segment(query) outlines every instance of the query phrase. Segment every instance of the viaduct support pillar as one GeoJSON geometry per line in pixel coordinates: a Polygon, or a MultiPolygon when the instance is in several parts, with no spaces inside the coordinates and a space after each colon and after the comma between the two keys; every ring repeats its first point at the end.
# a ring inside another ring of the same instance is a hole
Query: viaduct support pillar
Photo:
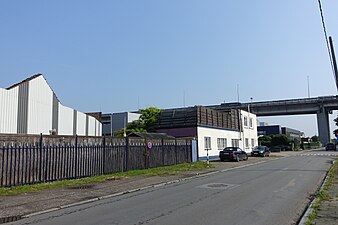
{"type": "Polygon", "coordinates": [[[329,116],[325,109],[324,108],[320,108],[322,109],[318,112],[317,113],[317,120],[319,139],[322,144],[326,145],[329,141],[330,143],[330,133],[329,120],[329,116]]]}

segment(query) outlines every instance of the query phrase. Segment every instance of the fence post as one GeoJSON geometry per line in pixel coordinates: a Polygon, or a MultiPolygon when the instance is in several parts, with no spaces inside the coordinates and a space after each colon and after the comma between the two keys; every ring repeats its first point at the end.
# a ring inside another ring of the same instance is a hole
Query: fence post
{"type": "Polygon", "coordinates": [[[74,148],[75,152],[74,154],[75,160],[75,170],[74,175],[76,179],[78,176],[78,138],[76,134],[75,136],[75,144],[74,148]]]}
{"type": "Polygon", "coordinates": [[[9,168],[8,163],[9,165],[9,158],[10,146],[7,146],[6,151],[6,170],[5,175],[6,177],[5,181],[4,186],[8,186],[8,179],[9,177],[8,172],[9,168]]]}
{"type": "Polygon", "coordinates": [[[9,186],[12,186],[12,161],[13,155],[12,157],[13,149],[13,143],[10,149],[10,160],[9,167],[10,165],[9,170],[9,186]]]}
{"type": "Polygon", "coordinates": [[[178,149],[177,143],[177,139],[175,139],[175,164],[178,164],[178,152],[177,147],[178,149]]]}
{"type": "Polygon", "coordinates": [[[1,172],[1,188],[3,186],[3,182],[4,178],[3,180],[4,176],[4,162],[5,148],[5,142],[2,148],[1,147],[2,153],[2,159],[1,163],[2,167],[1,172]]]}
{"type": "Polygon", "coordinates": [[[45,168],[44,181],[46,182],[48,179],[48,173],[49,167],[48,169],[49,157],[49,153],[50,149],[49,149],[48,145],[44,145],[45,155],[45,168]]]}
{"type": "Polygon", "coordinates": [[[103,174],[105,174],[106,170],[105,171],[106,165],[106,144],[105,135],[103,138],[103,166],[102,164],[103,168],[103,174]]]}
{"type": "Polygon", "coordinates": [[[17,165],[18,163],[17,170],[17,176],[16,185],[19,184],[20,184],[20,176],[21,178],[20,173],[21,172],[20,169],[21,157],[22,159],[21,154],[22,149],[21,146],[20,146],[18,150],[17,165]]]}
{"type": "Polygon", "coordinates": [[[153,144],[149,145],[148,144],[148,140],[146,143],[147,156],[148,166],[148,168],[152,167],[150,165],[150,160],[151,148],[153,144]]]}
{"type": "Polygon", "coordinates": [[[125,150],[125,154],[124,154],[125,156],[125,160],[124,158],[125,164],[125,171],[128,171],[129,169],[129,138],[127,135],[125,138],[126,143],[125,147],[126,145],[125,150]]]}
{"type": "Polygon", "coordinates": [[[42,133],[40,133],[39,149],[39,161],[40,159],[39,166],[39,182],[43,181],[42,180],[42,133]]]}
{"type": "Polygon", "coordinates": [[[184,139],[186,140],[186,144],[185,148],[186,152],[186,162],[189,162],[189,157],[188,153],[189,155],[188,146],[188,139],[184,139]]]}
{"type": "Polygon", "coordinates": [[[15,186],[16,184],[16,177],[17,161],[17,151],[18,147],[19,146],[15,145],[14,152],[14,163],[13,168],[14,166],[13,171],[13,180],[12,185],[15,186]]]}
{"type": "Polygon", "coordinates": [[[21,172],[21,183],[18,184],[23,184],[21,185],[25,184],[24,179],[24,165],[25,161],[24,161],[27,156],[25,156],[25,152],[24,143],[22,146],[22,156],[21,161],[22,159],[21,163],[22,161],[21,169],[22,167],[21,172]]]}
{"type": "Polygon", "coordinates": [[[27,176],[28,183],[31,184],[32,182],[31,172],[32,168],[32,144],[29,145],[29,148],[27,143],[27,151],[29,151],[29,159],[28,163],[27,176]]]}
{"type": "Polygon", "coordinates": [[[144,143],[145,145],[144,152],[143,156],[144,154],[144,166],[146,170],[147,168],[147,142],[145,137],[144,143]]]}
{"type": "Polygon", "coordinates": [[[162,166],[166,165],[165,164],[165,160],[164,147],[164,139],[162,138],[161,142],[162,156],[162,166]]]}

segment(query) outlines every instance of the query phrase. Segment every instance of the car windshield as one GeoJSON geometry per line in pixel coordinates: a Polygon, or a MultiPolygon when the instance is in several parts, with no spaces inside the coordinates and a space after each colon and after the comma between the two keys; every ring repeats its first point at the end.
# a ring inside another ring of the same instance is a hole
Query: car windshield
{"type": "Polygon", "coordinates": [[[257,148],[256,146],[256,150],[264,150],[266,148],[262,146],[258,146],[257,148]]]}

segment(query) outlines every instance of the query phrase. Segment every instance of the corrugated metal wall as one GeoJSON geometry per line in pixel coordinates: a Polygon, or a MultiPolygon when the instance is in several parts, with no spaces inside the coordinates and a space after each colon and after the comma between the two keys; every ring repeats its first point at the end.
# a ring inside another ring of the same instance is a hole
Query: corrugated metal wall
{"type": "Polygon", "coordinates": [[[78,135],[82,135],[85,136],[86,134],[86,115],[80,112],[77,112],[77,133],[78,135]]]}
{"type": "Polygon", "coordinates": [[[48,134],[55,128],[58,135],[75,135],[75,134],[83,136],[87,135],[94,136],[101,136],[102,132],[102,124],[97,120],[95,118],[62,105],[57,99],[55,95],[47,83],[43,76],[38,76],[26,81],[25,81],[10,89],[10,90],[0,89],[0,133],[48,134]]]}
{"type": "Polygon", "coordinates": [[[88,136],[95,136],[95,130],[96,132],[95,128],[95,125],[96,119],[92,117],[89,116],[88,119],[88,136]]]}
{"type": "Polygon", "coordinates": [[[53,93],[45,80],[42,76],[40,76],[30,81],[29,80],[29,85],[28,108],[28,128],[27,133],[32,134],[38,134],[42,133],[45,134],[49,134],[50,130],[52,130],[52,115],[53,97],[53,93]]]}
{"type": "Polygon", "coordinates": [[[17,124],[17,133],[22,134],[26,134],[28,129],[28,105],[29,87],[29,83],[26,82],[18,86],[18,105],[17,124]]]}
{"type": "Polygon", "coordinates": [[[59,104],[59,109],[58,128],[58,135],[73,135],[73,120],[74,110],[68,107],[62,106],[64,105],[59,104]]]}
{"type": "Polygon", "coordinates": [[[1,89],[0,90],[0,133],[17,133],[17,129],[18,99],[18,88],[17,88],[9,90],[1,89]]]}
{"type": "Polygon", "coordinates": [[[96,136],[102,136],[102,123],[98,121],[96,121],[97,125],[97,131],[96,136]]]}

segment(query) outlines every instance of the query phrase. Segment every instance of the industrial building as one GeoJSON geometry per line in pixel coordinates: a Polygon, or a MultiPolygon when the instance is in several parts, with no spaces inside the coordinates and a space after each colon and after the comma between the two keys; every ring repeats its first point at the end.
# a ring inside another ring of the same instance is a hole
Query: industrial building
{"type": "Polygon", "coordinates": [[[304,133],[298,130],[293,129],[285,127],[283,127],[279,125],[269,125],[265,124],[264,126],[258,126],[257,129],[259,135],[266,135],[283,134],[288,135],[291,140],[292,141],[296,140],[300,141],[301,139],[304,135],[304,133]]]}
{"type": "Polygon", "coordinates": [[[217,158],[219,155],[219,151],[224,149],[226,147],[239,147],[248,153],[258,144],[256,115],[249,112],[237,109],[232,109],[225,112],[221,112],[201,106],[173,109],[166,109],[161,111],[159,118],[155,126],[156,132],[164,133],[176,137],[194,137],[198,140],[197,153],[199,159],[204,159],[208,156],[211,158],[217,158]]]}
{"type": "MultiPolygon", "coordinates": [[[[237,109],[231,109],[225,112],[221,112],[202,106],[196,106],[192,107],[167,109],[162,109],[154,126],[157,133],[166,134],[173,137],[180,138],[191,137],[198,140],[196,148],[192,154],[201,160],[206,159],[207,155],[211,158],[217,158],[219,155],[219,151],[227,147],[234,146],[239,147],[248,153],[258,144],[257,125],[256,115],[246,111],[237,109]]],[[[111,136],[116,130],[122,130],[131,122],[140,118],[141,114],[136,112],[121,112],[123,113],[102,114],[101,120],[103,125],[103,130],[101,134],[111,136]]]]}
{"type": "Polygon", "coordinates": [[[100,121],[91,116],[68,107],[62,105],[56,95],[48,84],[42,74],[37,74],[29,78],[6,89],[0,88],[0,133],[5,134],[40,134],[67,135],[96,136],[101,136],[102,132],[102,126],[100,121]]]}
{"type": "Polygon", "coordinates": [[[112,113],[102,114],[101,118],[102,124],[102,135],[107,136],[114,136],[114,132],[117,131],[121,130],[126,129],[127,125],[132,122],[139,119],[141,115],[140,113],[128,112],[122,112],[118,113],[112,113]]]}

